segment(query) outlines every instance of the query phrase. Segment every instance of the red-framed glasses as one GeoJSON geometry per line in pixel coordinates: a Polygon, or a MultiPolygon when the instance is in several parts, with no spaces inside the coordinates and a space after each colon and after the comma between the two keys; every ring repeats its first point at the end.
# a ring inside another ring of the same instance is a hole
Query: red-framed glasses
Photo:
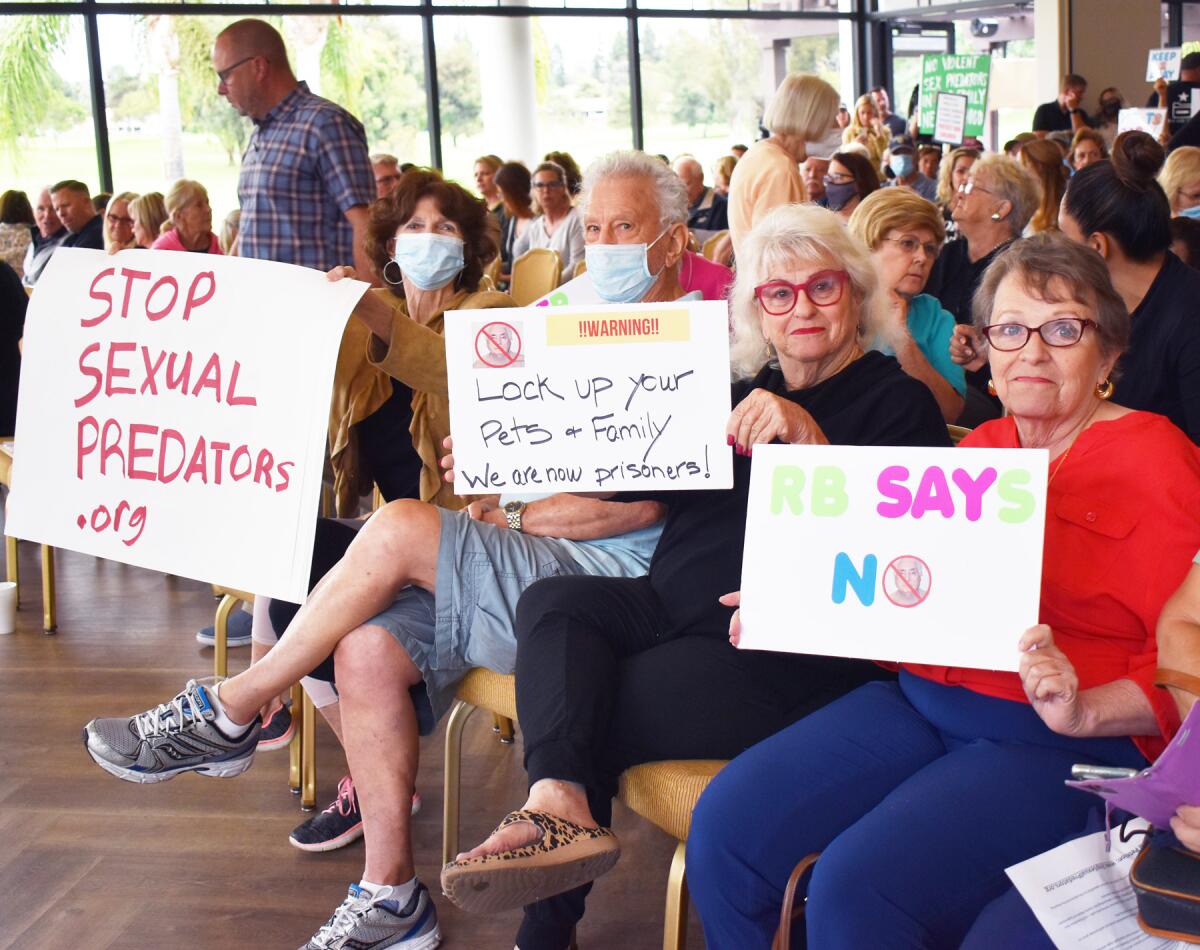
{"type": "Polygon", "coordinates": [[[755,287],[755,296],[764,310],[771,315],[783,315],[792,311],[802,293],[816,306],[829,306],[839,302],[849,279],[847,271],[820,271],[811,276],[806,283],[794,284],[781,278],[773,279],[755,287]]]}

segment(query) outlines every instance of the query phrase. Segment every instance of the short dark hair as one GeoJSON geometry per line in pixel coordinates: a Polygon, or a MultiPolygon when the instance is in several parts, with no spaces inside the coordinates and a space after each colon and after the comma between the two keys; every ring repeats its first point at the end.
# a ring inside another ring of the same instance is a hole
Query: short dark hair
{"type": "Polygon", "coordinates": [[[14,190],[9,190],[0,195],[0,223],[34,225],[35,219],[30,201],[24,191],[14,190]]]}
{"type": "Polygon", "coordinates": [[[77,180],[68,179],[60,181],[52,186],[49,190],[52,195],[62,190],[67,190],[85,195],[91,198],[91,192],[87,185],[77,180]]]}
{"type": "Polygon", "coordinates": [[[560,151],[552,151],[545,154],[544,162],[553,162],[561,168],[565,176],[565,183],[570,194],[575,196],[581,190],[583,175],[576,160],[568,152],[560,151]]]}
{"type": "Polygon", "coordinates": [[[527,167],[519,162],[506,162],[501,165],[495,174],[494,182],[499,189],[505,201],[532,215],[531,186],[531,175],[527,167]]]}
{"type": "MultiPolygon", "coordinates": [[[[432,197],[443,215],[458,224],[464,242],[464,267],[458,278],[457,287],[474,292],[482,279],[484,266],[498,254],[498,221],[488,210],[484,201],[472,195],[456,183],[447,181],[435,170],[419,169],[403,174],[394,192],[371,205],[365,244],[366,253],[379,275],[390,259],[389,246],[399,227],[411,218],[419,201],[426,197],[432,197]]],[[[400,286],[392,286],[393,293],[402,296],[400,286]]]]}
{"type": "Polygon", "coordinates": [[[1188,54],[1181,59],[1180,66],[1181,71],[1186,70],[1195,70],[1200,69],[1200,52],[1193,52],[1188,54]]]}
{"type": "Polygon", "coordinates": [[[854,177],[856,187],[860,200],[880,188],[880,179],[870,160],[857,152],[837,152],[832,157],[831,161],[835,161],[847,168],[854,177]]]}
{"type": "Polygon", "coordinates": [[[1078,74],[1072,73],[1068,73],[1063,78],[1061,90],[1065,90],[1072,88],[1086,87],[1088,84],[1087,79],[1078,74]]]}
{"type": "Polygon", "coordinates": [[[1106,356],[1119,356],[1127,346],[1130,326],[1130,317],[1123,299],[1114,288],[1104,259],[1092,248],[1070,240],[1058,232],[1046,231],[1025,239],[1015,241],[990,264],[973,299],[972,314],[974,325],[980,329],[990,322],[999,285],[1008,276],[1017,275],[1026,290],[1039,300],[1052,303],[1073,300],[1093,307],[1098,341],[1106,356]],[[1052,288],[1058,281],[1066,285],[1067,296],[1058,296],[1052,288]]]}
{"type": "Polygon", "coordinates": [[[1093,163],[1080,170],[1069,179],[1063,206],[1085,236],[1102,232],[1117,242],[1128,257],[1136,262],[1146,262],[1170,246],[1170,207],[1165,193],[1156,179],[1165,157],[1162,146],[1145,132],[1131,131],[1118,136],[1112,148],[1111,161],[1093,163]]]}
{"type": "Polygon", "coordinates": [[[1183,257],[1185,263],[1194,268],[1200,269],[1200,221],[1180,216],[1171,219],[1170,228],[1172,244],[1178,242],[1184,245],[1186,253],[1183,257]]]}

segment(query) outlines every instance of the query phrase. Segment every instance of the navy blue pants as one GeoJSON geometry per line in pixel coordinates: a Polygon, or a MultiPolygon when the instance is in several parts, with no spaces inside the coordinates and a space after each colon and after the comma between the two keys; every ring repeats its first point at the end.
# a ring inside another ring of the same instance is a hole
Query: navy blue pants
{"type": "Polygon", "coordinates": [[[740,755],[713,780],[694,811],[687,849],[687,878],[711,950],[768,948],[777,926],[784,887],[794,865],[809,852],[822,852],[807,886],[806,944],[814,950],[959,947],[983,909],[1010,889],[1004,868],[1048,849],[1084,828],[1097,799],[1063,785],[1073,763],[1082,762],[1140,768],[1147,762],[1128,738],[1073,739],[1052,733],[1027,704],[993,698],[902,673],[898,683],[870,683],[827,705],[740,755]]]}

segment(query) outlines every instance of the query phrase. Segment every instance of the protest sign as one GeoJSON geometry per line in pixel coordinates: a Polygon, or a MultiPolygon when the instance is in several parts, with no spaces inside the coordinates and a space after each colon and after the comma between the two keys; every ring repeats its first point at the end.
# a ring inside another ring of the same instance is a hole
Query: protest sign
{"type": "Polygon", "coordinates": [[[555,289],[533,303],[533,307],[554,307],[605,304],[595,288],[590,276],[585,272],[555,289]]]}
{"type": "Polygon", "coordinates": [[[367,285],[354,281],[330,282],[318,271],[270,262],[179,252],[132,250],[110,256],[99,250],[59,249],[40,279],[27,315],[7,532],[13,536],[297,602],[306,598],[335,362],[346,318],[367,285]]]}
{"type": "Polygon", "coordinates": [[[938,93],[950,93],[967,96],[967,102],[962,137],[982,137],[986,120],[991,62],[990,54],[938,54],[922,55],[918,114],[921,133],[936,134],[938,93]]]}
{"type": "Polygon", "coordinates": [[[963,142],[968,100],[966,95],[939,92],[937,96],[934,139],[941,142],[957,145],[963,142]]]}
{"type": "Polygon", "coordinates": [[[1146,82],[1154,82],[1161,78],[1169,82],[1179,79],[1181,64],[1181,50],[1177,48],[1163,48],[1149,50],[1146,77],[1146,82]]]}
{"type": "Polygon", "coordinates": [[[676,302],[602,307],[562,307],[450,312],[445,321],[447,364],[456,473],[455,490],[461,494],[723,488],[732,486],[732,457],[724,433],[730,410],[727,308],[723,302],[676,302]]]}
{"type": "Polygon", "coordinates": [[[1016,671],[1019,637],[1038,620],[1048,455],[1041,450],[943,449],[885,447],[768,445],[755,447],[747,516],[742,582],[742,648],[1016,671]]]}
{"type": "Polygon", "coordinates": [[[1161,134],[1166,117],[1166,109],[1127,108],[1121,110],[1118,114],[1118,134],[1130,131],[1144,131],[1156,138],[1161,134]]]}

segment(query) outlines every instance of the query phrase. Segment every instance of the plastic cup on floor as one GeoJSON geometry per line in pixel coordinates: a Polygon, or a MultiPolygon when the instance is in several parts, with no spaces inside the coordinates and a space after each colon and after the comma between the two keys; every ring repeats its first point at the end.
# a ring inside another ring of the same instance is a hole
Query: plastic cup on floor
{"type": "Polygon", "coordinates": [[[0,636],[15,633],[17,601],[17,584],[13,582],[0,582],[0,636]]]}

